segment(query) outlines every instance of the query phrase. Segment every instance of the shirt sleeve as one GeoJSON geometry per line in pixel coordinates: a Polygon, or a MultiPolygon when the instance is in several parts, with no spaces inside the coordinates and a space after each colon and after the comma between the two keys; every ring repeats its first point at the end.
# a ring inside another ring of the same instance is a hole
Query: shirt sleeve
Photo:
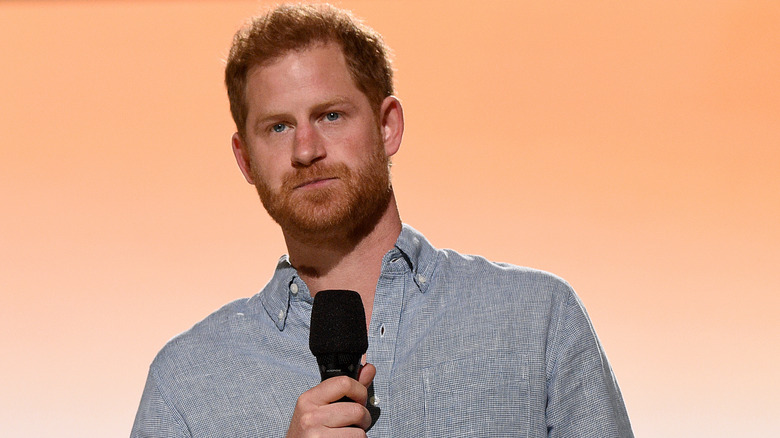
{"type": "Polygon", "coordinates": [[[582,437],[605,438],[634,438],[624,403],[614,375],[585,310],[576,295],[572,292],[562,307],[562,313],[551,345],[554,361],[548,379],[548,394],[546,411],[548,434],[549,438],[578,438],[582,437]]]}
{"type": "Polygon", "coordinates": [[[130,438],[191,438],[190,434],[178,412],[170,406],[161,393],[158,383],[152,368],[150,369],[145,387],[131,432],[130,438]]]}

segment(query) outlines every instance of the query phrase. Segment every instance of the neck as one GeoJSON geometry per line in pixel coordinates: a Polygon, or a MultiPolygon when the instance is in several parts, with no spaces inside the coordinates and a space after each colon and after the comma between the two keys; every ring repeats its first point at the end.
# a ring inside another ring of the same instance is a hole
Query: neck
{"type": "Polygon", "coordinates": [[[285,230],[283,232],[292,265],[296,268],[300,277],[307,285],[313,297],[319,290],[334,289],[345,289],[357,291],[363,300],[368,324],[370,320],[376,286],[381,272],[381,261],[385,254],[394,246],[402,227],[394,195],[391,195],[388,205],[376,222],[362,229],[357,233],[336,231],[326,235],[313,236],[295,235],[285,230]]]}

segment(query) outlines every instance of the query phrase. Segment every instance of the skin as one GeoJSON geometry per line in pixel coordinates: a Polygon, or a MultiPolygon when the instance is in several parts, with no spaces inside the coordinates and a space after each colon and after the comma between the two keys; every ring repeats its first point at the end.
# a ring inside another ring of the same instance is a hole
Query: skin
{"type": "Polygon", "coordinates": [[[361,370],[357,381],[345,376],[331,378],[326,380],[302,394],[298,399],[286,437],[366,437],[366,431],[371,424],[371,417],[365,406],[368,395],[367,389],[374,377],[376,372],[375,366],[367,363],[361,370]],[[344,396],[348,397],[356,403],[335,402],[344,396]],[[356,424],[359,428],[349,427],[356,424]]]}
{"type": "MultiPolygon", "coordinates": [[[[348,180],[330,175],[311,177],[313,169],[343,166],[354,172],[377,167],[370,157],[379,155],[385,162],[399,150],[403,131],[403,114],[400,102],[393,95],[384,99],[377,114],[372,108],[368,99],[357,87],[351,78],[339,45],[328,43],[289,53],[266,65],[250,70],[247,85],[248,113],[245,139],[238,132],[232,136],[232,147],[238,164],[247,181],[273,197],[285,192],[299,208],[315,212],[318,217],[338,217],[338,207],[348,191],[348,180]],[[318,203],[314,200],[327,190],[334,202],[318,203]],[[285,178],[296,180],[292,188],[284,185],[285,178]]],[[[390,188],[389,196],[364,223],[357,227],[349,221],[336,221],[326,227],[287,226],[280,222],[291,262],[312,292],[327,289],[352,289],[361,293],[369,325],[374,296],[384,254],[393,247],[402,227],[394,194],[390,188]]],[[[361,371],[358,381],[345,377],[328,379],[299,396],[287,436],[364,436],[371,419],[365,407],[368,387],[376,374],[373,365],[367,364],[361,371]],[[332,403],[346,396],[358,403],[332,403]],[[354,424],[361,428],[345,427],[354,424]]]]}

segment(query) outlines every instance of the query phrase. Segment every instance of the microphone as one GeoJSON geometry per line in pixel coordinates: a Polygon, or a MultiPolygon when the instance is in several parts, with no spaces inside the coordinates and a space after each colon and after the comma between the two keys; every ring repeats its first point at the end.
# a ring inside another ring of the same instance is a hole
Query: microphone
{"type": "MultiPolygon", "coordinates": [[[[311,315],[309,346],[311,351],[317,360],[322,380],[332,377],[345,375],[357,380],[361,364],[362,355],[367,351],[368,345],[365,313],[361,297],[357,292],[348,290],[324,290],[315,294],[311,315]]],[[[345,398],[340,401],[352,401],[345,398]]]]}

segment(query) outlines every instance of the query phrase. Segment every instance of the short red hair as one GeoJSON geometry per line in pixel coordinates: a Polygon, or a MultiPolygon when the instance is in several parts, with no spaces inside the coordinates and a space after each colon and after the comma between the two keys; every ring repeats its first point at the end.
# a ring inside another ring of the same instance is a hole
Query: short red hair
{"type": "Polygon", "coordinates": [[[345,57],[348,69],[355,84],[367,97],[375,112],[379,111],[382,101],[393,93],[393,75],[388,48],[384,43],[380,34],[363,24],[349,12],[326,4],[322,5],[299,4],[279,6],[263,15],[254,18],[235,34],[225,68],[225,82],[230,103],[230,109],[239,134],[244,138],[248,113],[246,94],[247,75],[252,68],[266,64],[292,51],[298,51],[319,43],[335,42],[340,46],[345,57]]]}

